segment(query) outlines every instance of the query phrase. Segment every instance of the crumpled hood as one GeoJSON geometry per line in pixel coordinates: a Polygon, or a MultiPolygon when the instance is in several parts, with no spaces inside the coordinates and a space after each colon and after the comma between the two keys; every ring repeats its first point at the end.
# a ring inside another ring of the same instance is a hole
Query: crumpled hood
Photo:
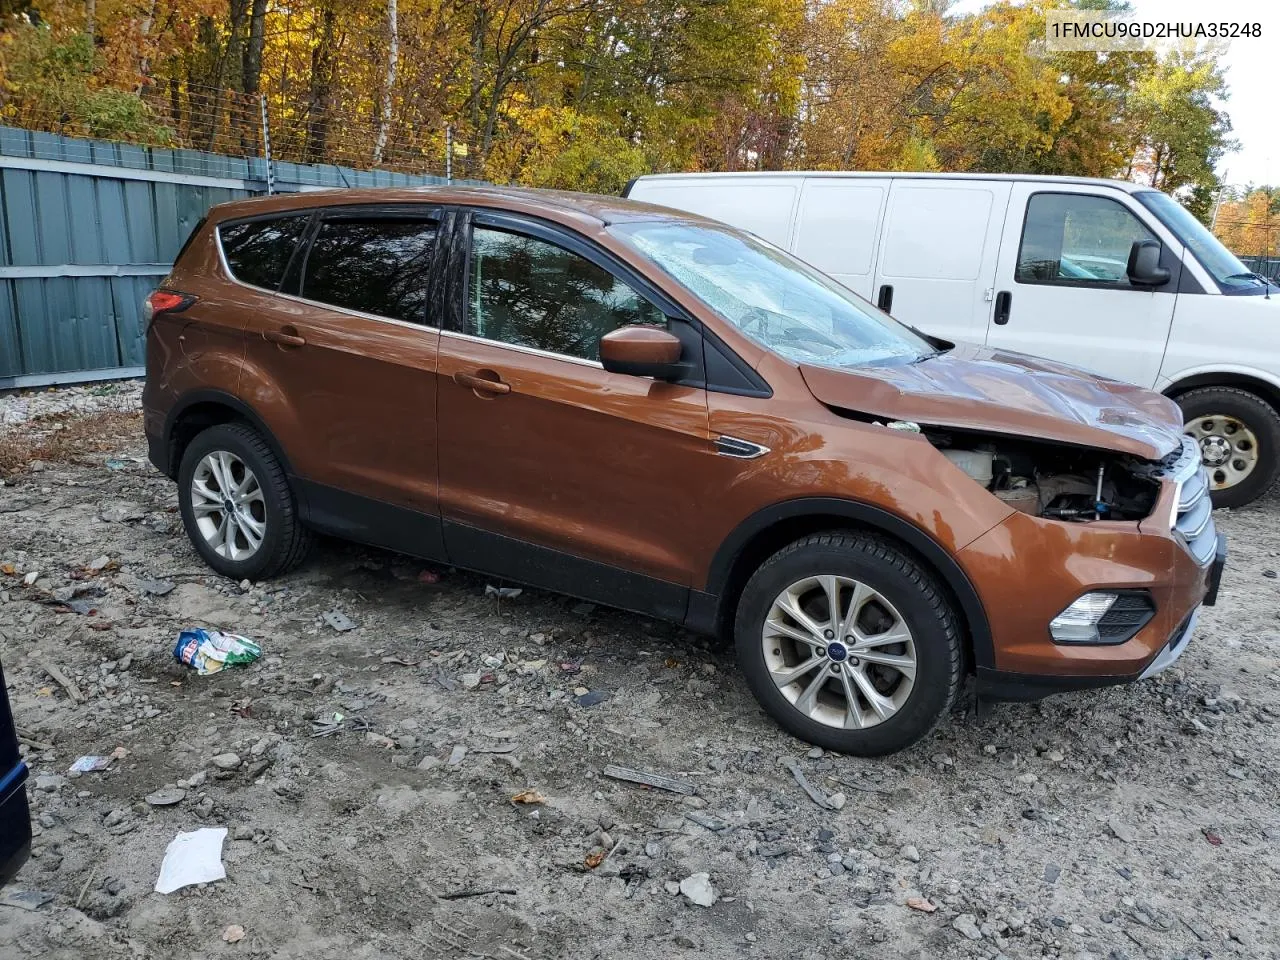
{"type": "Polygon", "coordinates": [[[882,418],[1046,440],[1125,453],[1149,460],[1161,459],[1180,445],[1183,421],[1176,403],[1150,390],[1096,376],[1067,365],[1002,350],[970,344],[957,344],[952,350],[917,363],[894,366],[839,368],[800,364],[801,373],[814,396],[826,405],[882,418]]]}

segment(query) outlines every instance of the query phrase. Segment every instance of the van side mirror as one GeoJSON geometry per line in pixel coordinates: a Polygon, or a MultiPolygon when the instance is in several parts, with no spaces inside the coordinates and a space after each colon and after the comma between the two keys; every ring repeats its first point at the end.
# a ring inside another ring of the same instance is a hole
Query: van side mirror
{"type": "Polygon", "coordinates": [[[661,380],[679,380],[691,373],[693,365],[680,362],[683,346],[681,340],[671,332],[658,326],[644,325],[622,326],[602,336],[599,342],[599,353],[602,364],[606,371],[637,376],[650,377],[661,380]]]}
{"type": "Polygon", "coordinates": [[[1168,282],[1172,272],[1160,265],[1161,243],[1153,239],[1141,239],[1133,242],[1128,258],[1127,275],[1130,283],[1136,286],[1159,286],[1168,282]]]}

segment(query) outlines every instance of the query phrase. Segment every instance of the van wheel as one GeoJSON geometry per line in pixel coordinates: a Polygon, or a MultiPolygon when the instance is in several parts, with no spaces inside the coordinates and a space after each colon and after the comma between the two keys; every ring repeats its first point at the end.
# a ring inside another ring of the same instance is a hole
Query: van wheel
{"type": "Polygon", "coordinates": [[[1175,398],[1184,414],[1186,432],[1200,444],[1203,462],[1210,476],[1212,501],[1215,507],[1239,507],[1254,501],[1272,486],[1280,466],[1280,416],[1271,405],[1254,394],[1241,389],[1228,387],[1210,387],[1191,390],[1175,398]]]}
{"type": "Polygon", "coordinates": [[[198,553],[212,569],[229,578],[257,580],[271,577],[295,567],[307,554],[313,537],[298,519],[295,501],[282,466],[260,434],[244,423],[217,424],[197,435],[184,450],[178,477],[180,509],[185,529],[198,553]]]}
{"type": "Polygon", "coordinates": [[[734,628],[739,664],[756,698],[775,721],[798,738],[837,752],[873,757],[899,751],[924,737],[955,700],[962,676],[962,642],[956,613],[929,571],[890,540],[876,535],[850,531],[824,533],[803,538],[771,556],[749,580],[740,599],[734,628]]]}

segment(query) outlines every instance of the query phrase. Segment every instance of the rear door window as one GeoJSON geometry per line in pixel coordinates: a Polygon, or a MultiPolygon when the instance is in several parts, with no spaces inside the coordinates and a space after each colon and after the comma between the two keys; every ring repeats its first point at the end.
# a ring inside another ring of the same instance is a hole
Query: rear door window
{"type": "Polygon", "coordinates": [[[294,252],[310,219],[310,211],[302,214],[224,224],[219,227],[219,238],[227,265],[235,279],[243,283],[270,290],[278,289],[294,252]]]}
{"type": "Polygon", "coordinates": [[[435,217],[372,215],[336,217],[322,221],[306,257],[301,296],[327,305],[396,320],[434,326],[428,316],[427,301],[429,277],[438,238],[438,221],[435,217]]]}

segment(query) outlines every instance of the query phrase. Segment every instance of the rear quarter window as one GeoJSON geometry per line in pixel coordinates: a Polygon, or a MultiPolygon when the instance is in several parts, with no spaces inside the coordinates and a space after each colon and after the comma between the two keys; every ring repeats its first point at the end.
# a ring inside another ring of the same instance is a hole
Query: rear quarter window
{"type": "Polygon", "coordinates": [[[218,231],[224,258],[234,278],[240,282],[270,290],[278,290],[291,259],[306,228],[310,213],[273,218],[267,218],[220,225],[218,231]]]}

